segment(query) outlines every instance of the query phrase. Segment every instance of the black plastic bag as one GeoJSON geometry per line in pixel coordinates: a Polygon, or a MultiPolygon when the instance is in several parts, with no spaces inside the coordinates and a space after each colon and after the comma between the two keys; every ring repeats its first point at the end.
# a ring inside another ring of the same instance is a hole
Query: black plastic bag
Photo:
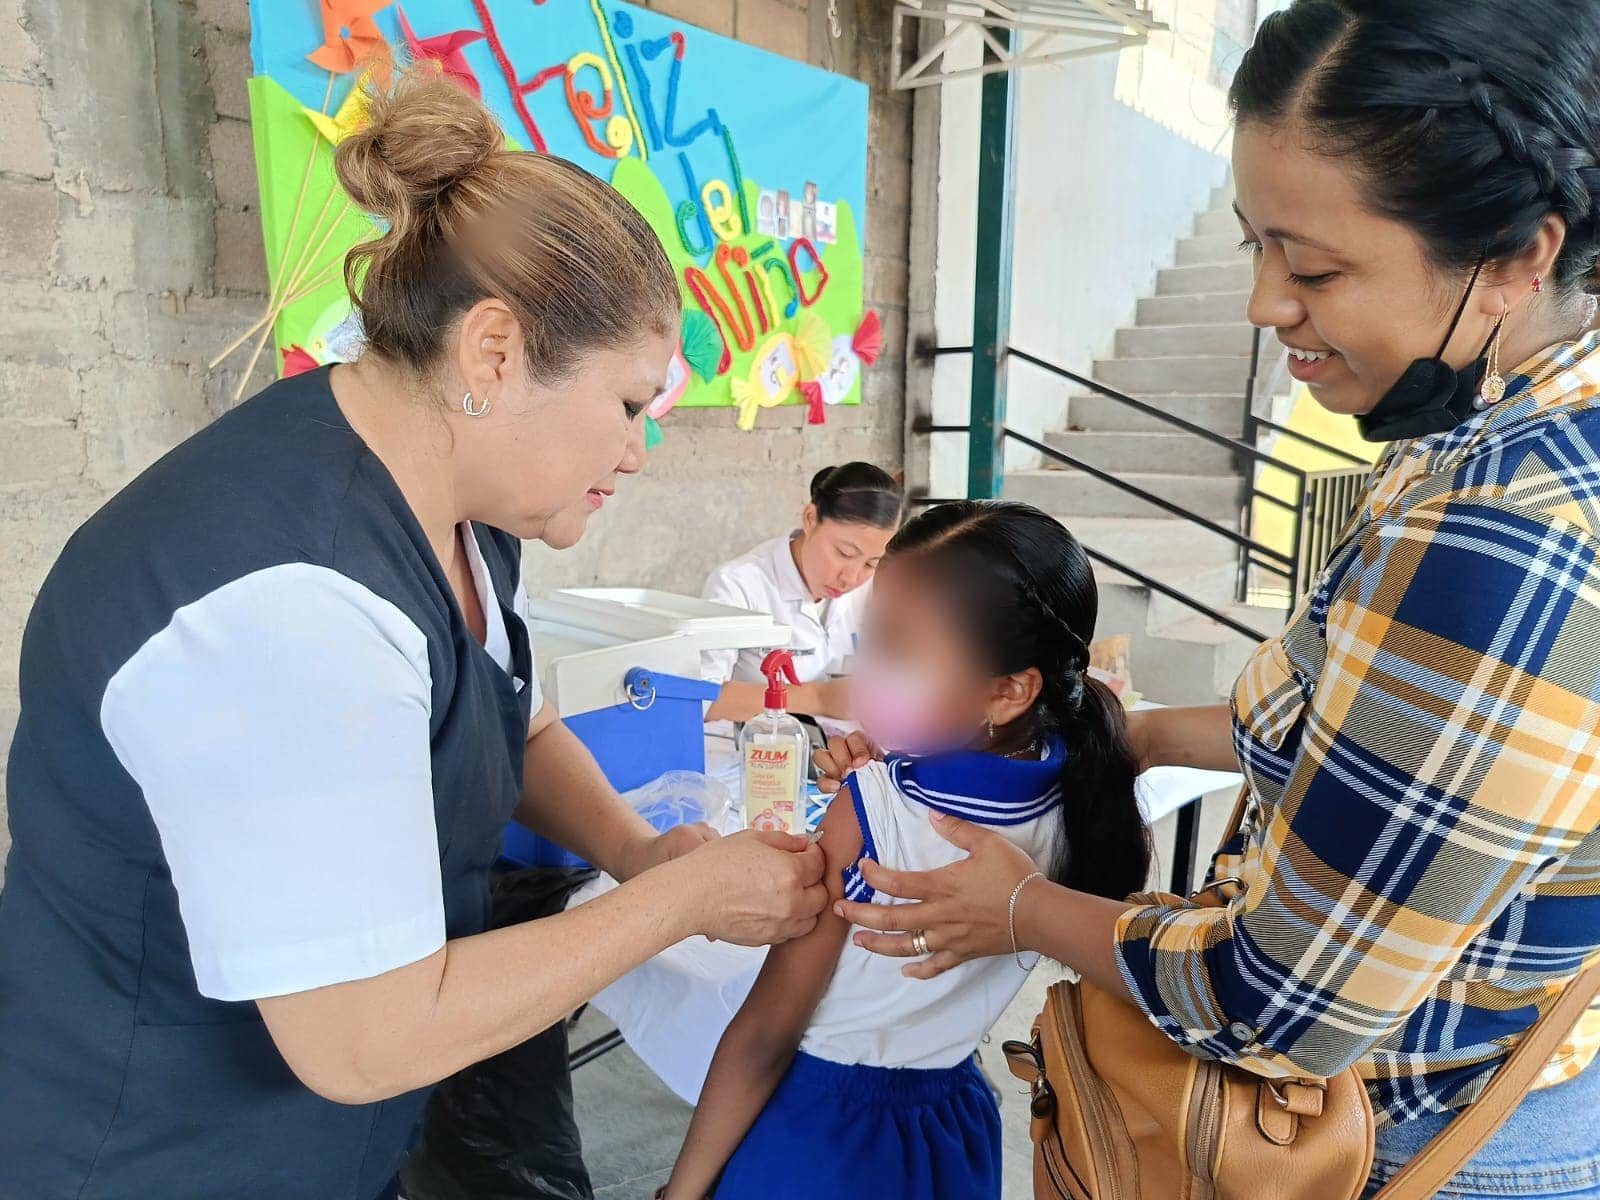
{"type": "MultiPolygon", "coordinates": [[[[420,1140],[400,1173],[405,1200],[592,1200],[593,1194],[575,1118],[568,1053],[566,1020],[515,1048],[461,1071],[436,1087],[425,1111],[420,1140]]],[[[570,894],[594,875],[593,871],[549,868],[532,868],[496,872],[491,884],[493,897],[492,927],[501,928],[561,912],[570,894]]]]}

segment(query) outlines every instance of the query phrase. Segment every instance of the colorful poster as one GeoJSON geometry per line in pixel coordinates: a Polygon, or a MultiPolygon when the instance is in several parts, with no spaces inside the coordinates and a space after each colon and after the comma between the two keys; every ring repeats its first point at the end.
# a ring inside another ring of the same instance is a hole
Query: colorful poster
{"type": "Polygon", "coordinates": [[[593,0],[281,0],[253,6],[251,103],[279,365],[288,372],[350,357],[360,344],[339,268],[345,250],[375,232],[371,219],[351,206],[332,174],[332,147],[366,119],[357,72],[372,61],[427,60],[483,99],[500,121],[510,147],[559,154],[609,181],[646,217],[668,250],[684,300],[683,336],[668,389],[651,411],[658,418],[675,406],[734,406],[740,427],[752,428],[761,408],[804,402],[818,423],[829,404],[859,404],[861,368],[877,356],[877,319],[863,308],[863,217],[865,205],[867,88],[856,81],[770,54],[628,4],[593,0]]]}

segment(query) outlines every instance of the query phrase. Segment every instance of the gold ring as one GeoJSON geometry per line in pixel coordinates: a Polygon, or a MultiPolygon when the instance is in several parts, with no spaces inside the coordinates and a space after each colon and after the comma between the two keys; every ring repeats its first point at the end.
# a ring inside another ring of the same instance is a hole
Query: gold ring
{"type": "Polygon", "coordinates": [[[924,930],[916,930],[911,934],[911,943],[914,954],[920,956],[926,956],[930,954],[931,950],[924,930]]]}

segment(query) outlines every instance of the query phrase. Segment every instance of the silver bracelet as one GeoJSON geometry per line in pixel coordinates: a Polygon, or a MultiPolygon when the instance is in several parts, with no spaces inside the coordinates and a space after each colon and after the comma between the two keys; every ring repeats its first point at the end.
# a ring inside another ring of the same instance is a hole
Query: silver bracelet
{"type": "Polygon", "coordinates": [[[1021,879],[1011,893],[1008,908],[1008,923],[1014,959],[1018,968],[1024,971],[1031,971],[1043,955],[1036,955],[1034,964],[1025,964],[1021,958],[1017,938],[1015,919],[1017,902],[1024,887],[1034,879],[1043,877],[1043,872],[1036,871],[1021,879]]]}

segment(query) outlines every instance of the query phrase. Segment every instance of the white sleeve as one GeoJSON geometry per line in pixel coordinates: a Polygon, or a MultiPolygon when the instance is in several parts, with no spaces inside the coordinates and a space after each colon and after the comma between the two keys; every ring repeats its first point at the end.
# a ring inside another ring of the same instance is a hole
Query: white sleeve
{"type": "Polygon", "coordinates": [[[143,790],[169,863],[200,993],[219,1000],[259,999],[374,976],[426,957],[444,945],[445,932],[430,758],[431,677],[425,636],[396,606],[335,571],[307,564],[286,564],[241,577],[183,608],[112,677],[101,705],[102,728],[122,764],[143,790]]]}
{"type": "MultiPolygon", "coordinates": [[[[702,595],[705,600],[747,610],[751,609],[751,601],[743,589],[738,586],[731,572],[724,567],[713,572],[706,582],[702,595]]],[[[702,678],[709,683],[724,684],[732,679],[739,655],[738,649],[702,651],[701,657],[702,678]]]]}

